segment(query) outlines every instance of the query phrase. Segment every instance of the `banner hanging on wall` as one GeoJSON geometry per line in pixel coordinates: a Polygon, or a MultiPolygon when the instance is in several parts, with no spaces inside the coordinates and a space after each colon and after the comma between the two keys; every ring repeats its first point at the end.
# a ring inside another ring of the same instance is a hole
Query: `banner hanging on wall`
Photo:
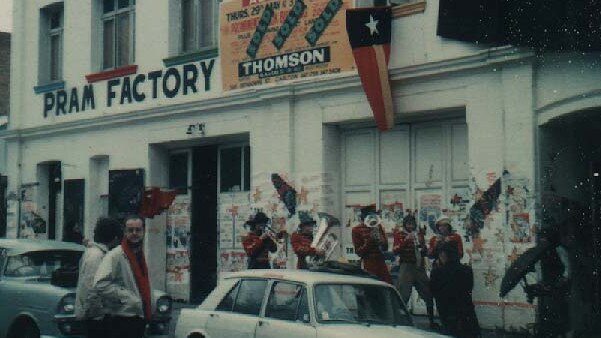
{"type": "Polygon", "coordinates": [[[350,6],[351,0],[239,0],[222,3],[220,13],[220,51],[224,91],[256,86],[283,81],[354,70],[354,63],[345,28],[345,10],[350,6]]]}

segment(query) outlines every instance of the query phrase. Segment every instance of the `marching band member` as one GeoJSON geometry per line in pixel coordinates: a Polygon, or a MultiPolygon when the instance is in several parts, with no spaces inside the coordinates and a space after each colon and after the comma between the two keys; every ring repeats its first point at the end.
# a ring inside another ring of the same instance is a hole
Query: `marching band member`
{"type": "Polygon", "coordinates": [[[257,212],[253,218],[252,215],[246,223],[250,230],[247,236],[243,237],[243,246],[248,258],[247,269],[271,269],[268,252],[275,252],[277,249],[277,245],[265,230],[265,227],[269,220],[263,212],[257,212]]]}
{"type": "Polygon", "coordinates": [[[382,280],[392,284],[392,279],[384,258],[383,252],[388,249],[388,242],[383,227],[379,224],[377,215],[374,206],[361,208],[361,224],[352,228],[352,239],[356,254],[361,258],[362,265],[364,270],[379,277],[382,280]],[[365,224],[367,219],[370,224],[365,224]]]}
{"type": "Polygon", "coordinates": [[[396,286],[404,302],[408,303],[412,290],[414,286],[422,299],[426,302],[427,312],[430,324],[433,329],[436,325],[434,322],[433,299],[429,284],[429,280],[423,263],[423,259],[427,254],[427,249],[424,236],[425,232],[424,230],[417,231],[417,225],[415,217],[410,214],[403,218],[403,229],[394,232],[394,238],[393,253],[399,256],[399,274],[398,281],[396,286]]]}
{"type": "Polygon", "coordinates": [[[306,257],[311,256],[324,256],[324,251],[311,246],[313,239],[313,229],[316,223],[309,215],[303,213],[299,213],[300,222],[298,231],[292,234],[291,239],[291,243],[293,250],[297,256],[297,269],[308,269],[308,265],[306,261],[306,257]]]}
{"type": "Polygon", "coordinates": [[[455,232],[454,231],[450,223],[450,219],[446,216],[442,214],[437,220],[435,224],[437,232],[437,235],[432,237],[429,244],[428,256],[435,260],[434,265],[438,265],[440,246],[441,245],[446,242],[455,242],[458,249],[459,259],[463,258],[463,243],[460,235],[455,232]]]}

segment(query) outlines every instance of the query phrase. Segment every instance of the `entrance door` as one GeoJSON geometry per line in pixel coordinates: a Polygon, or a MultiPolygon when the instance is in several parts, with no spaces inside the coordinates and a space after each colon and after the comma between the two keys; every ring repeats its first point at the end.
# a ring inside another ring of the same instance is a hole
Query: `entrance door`
{"type": "Polygon", "coordinates": [[[192,197],[191,216],[190,271],[190,284],[191,288],[190,299],[191,303],[201,303],[216,285],[217,277],[217,165],[218,154],[217,146],[204,146],[192,148],[192,182],[191,193],[192,197]]]}
{"type": "MultiPolygon", "coordinates": [[[[562,264],[548,264],[542,266],[542,282],[552,282],[557,270],[562,270],[570,285],[570,295],[567,299],[569,322],[575,336],[595,336],[601,331],[600,292],[601,285],[600,270],[601,208],[601,142],[598,135],[601,128],[601,117],[599,109],[594,111],[575,113],[554,120],[539,128],[539,152],[541,203],[541,234],[550,233],[552,239],[557,239],[561,248],[557,251],[563,256],[562,264]]],[[[554,306],[564,306],[561,297],[554,297],[550,307],[539,307],[538,326],[545,327],[554,324],[554,306]]]]}
{"type": "MultiPolygon", "coordinates": [[[[64,199],[63,222],[63,241],[81,243],[83,239],[84,229],[84,194],[85,180],[81,179],[64,180],[64,199]]],[[[94,224],[95,220],[91,220],[90,224],[94,224]]]]}
{"type": "Polygon", "coordinates": [[[56,239],[57,204],[60,192],[61,192],[61,162],[54,162],[48,164],[48,232],[48,239],[56,239]]]}

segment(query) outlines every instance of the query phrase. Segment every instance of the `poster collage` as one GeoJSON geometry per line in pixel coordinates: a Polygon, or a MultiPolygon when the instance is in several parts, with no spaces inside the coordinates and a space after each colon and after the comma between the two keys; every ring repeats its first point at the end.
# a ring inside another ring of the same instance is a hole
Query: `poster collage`
{"type": "MultiPolygon", "coordinates": [[[[473,181],[469,186],[451,187],[445,190],[439,189],[427,189],[414,191],[414,201],[409,200],[407,191],[401,190],[379,191],[379,206],[383,225],[389,240],[389,249],[393,244],[393,233],[402,226],[402,219],[408,213],[414,213],[418,222],[418,227],[426,230],[426,241],[435,234],[435,220],[443,214],[450,218],[453,229],[462,236],[465,252],[461,262],[471,266],[474,272],[474,302],[479,309],[479,315],[487,317],[482,319],[503,328],[505,322],[517,322],[506,318],[521,318],[520,322],[534,322],[534,307],[526,302],[526,298],[521,288],[516,288],[503,299],[499,298],[500,282],[506,270],[522,253],[535,244],[534,205],[534,197],[529,188],[530,183],[528,179],[514,177],[506,172],[501,176],[493,172],[486,174],[485,183],[479,186],[473,181]],[[474,205],[486,204],[483,220],[483,226],[473,231],[469,218],[474,205]],[[488,203],[477,203],[493,189],[501,189],[488,203]]],[[[360,259],[354,253],[350,228],[359,223],[360,209],[369,204],[372,194],[368,192],[346,193],[344,216],[344,243],[349,261],[360,259]]],[[[414,292],[410,305],[413,312],[419,314],[426,314],[425,302],[414,292]]],[[[391,270],[396,263],[387,261],[391,270]]]]}
{"type": "Polygon", "coordinates": [[[303,175],[296,181],[292,180],[285,174],[279,174],[283,181],[293,187],[296,192],[296,212],[293,216],[275,188],[271,178],[272,173],[264,172],[253,175],[251,179],[254,184],[250,192],[228,192],[219,194],[219,229],[220,253],[219,272],[226,272],[238,271],[246,268],[246,257],[242,245],[242,239],[249,231],[243,226],[249,216],[259,211],[265,212],[271,220],[271,227],[274,232],[285,232],[284,237],[279,240],[277,251],[270,255],[272,267],[277,268],[291,268],[296,266],[296,258],[289,244],[289,236],[298,229],[298,211],[309,212],[316,221],[319,212],[335,205],[333,197],[334,192],[333,185],[334,180],[329,174],[313,173],[303,175]]]}
{"type": "Polygon", "coordinates": [[[166,236],[167,246],[166,275],[166,290],[174,299],[189,300],[190,266],[189,250],[190,232],[190,205],[191,203],[189,195],[178,195],[170,207],[167,212],[166,236]]]}

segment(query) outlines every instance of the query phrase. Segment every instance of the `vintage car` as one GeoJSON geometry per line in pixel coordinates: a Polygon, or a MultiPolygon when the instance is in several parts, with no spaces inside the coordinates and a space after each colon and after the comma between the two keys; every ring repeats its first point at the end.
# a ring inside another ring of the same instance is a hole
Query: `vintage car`
{"type": "Polygon", "coordinates": [[[296,270],[248,270],[227,275],[222,278],[216,288],[198,308],[182,309],[176,325],[175,336],[179,338],[216,338],[220,337],[253,338],[300,338],[313,337],[320,338],[351,337],[372,338],[408,337],[443,337],[436,334],[413,327],[412,320],[395,288],[383,282],[367,277],[331,273],[296,270]]]}
{"type": "MultiPolygon", "coordinates": [[[[17,239],[0,239],[0,338],[71,337],[81,335],[83,327],[81,322],[77,321],[74,314],[75,290],[79,261],[85,248],[80,245],[60,241],[17,239]]],[[[154,291],[157,298],[157,309],[148,328],[149,335],[167,335],[171,316],[171,299],[165,293],[154,291]]]]}

